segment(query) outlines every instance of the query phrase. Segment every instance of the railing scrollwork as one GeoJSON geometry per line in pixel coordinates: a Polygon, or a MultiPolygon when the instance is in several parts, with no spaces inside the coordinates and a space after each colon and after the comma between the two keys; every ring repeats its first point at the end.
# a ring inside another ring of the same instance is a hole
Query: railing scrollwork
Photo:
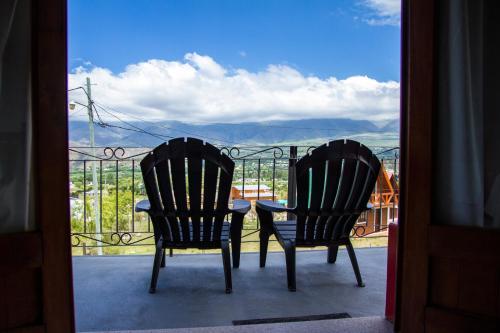
{"type": "MultiPolygon", "coordinates": [[[[84,247],[130,246],[154,244],[152,224],[144,214],[135,215],[134,208],[135,203],[145,198],[146,195],[140,171],[139,163],[145,155],[151,152],[152,148],[140,147],[71,147],[69,151],[70,155],[72,229],[71,242],[73,248],[84,247]],[[100,214],[101,233],[96,234],[93,216],[95,197],[98,201],[99,210],[95,210],[100,214]],[[97,162],[97,193],[92,177],[91,162],[97,162]]],[[[222,153],[234,160],[236,166],[234,182],[241,187],[241,191],[245,194],[245,187],[254,188],[247,193],[259,193],[253,200],[268,198],[287,201],[288,188],[294,188],[290,182],[289,171],[290,165],[303,155],[311,153],[318,146],[255,146],[243,145],[220,147],[222,153]],[[259,190],[264,187],[263,193],[259,190]]],[[[371,148],[394,174],[397,182],[399,163],[399,148],[394,147],[371,148]]],[[[255,216],[249,215],[251,222],[245,223],[243,242],[256,242],[251,237],[261,228],[255,216]]],[[[372,229],[358,223],[351,231],[353,237],[364,237],[372,233],[372,229]]],[[[376,232],[384,229],[378,228],[376,232]]]]}

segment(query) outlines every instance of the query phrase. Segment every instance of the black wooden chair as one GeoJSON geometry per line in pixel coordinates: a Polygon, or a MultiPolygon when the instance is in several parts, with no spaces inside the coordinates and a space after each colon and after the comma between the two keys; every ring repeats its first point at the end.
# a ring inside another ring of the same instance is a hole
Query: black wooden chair
{"type": "Polygon", "coordinates": [[[250,203],[244,200],[234,200],[232,210],[228,205],[234,168],[234,162],[214,146],[194,138],[176,138],[157,147],[141,161],[141,168],[148,199],[140,202],[136,205],[136,212],[147,212],[152,220],[156,247],[150,290],[151,294],[155,292],[160,266],[165,267],[165,249],[184,249],[188,248],[209,249],[221,249],[222,253],[226,287],[226,293],[232,292],[231,267],[229,240],[231,236],[235,268],[239,263],[239,257],[243,217],[250,210],[250,203]],[[225,221],[226,214],[232,214],[231,224],[225,221]]]}
{"type": "Polygon", "coordinates": [[[290,291],[296,291],[295,268],[295,257],[296,247],[328,246],[328,263],[335,263],[338,249],[341,244],[346,246],[356,277],[358,286],[364,286],[354,250],[350,240],[350,233],[360,214],[366,209],[380,169],[380,163],[377,157],[366,147],[357,142],[349,140],[336,140],[315,149],[296,163],[297,197],[297,205],[293,208],[287,208],[272,201],[257,201],[256,208],[261,223],[260,238],[260,267],[265,267],[269,236],[274,234],[280,244],[284,248],[286,260],[288,287],[290,291]],[[297,220],[289,221],[273,221],[273,212],[287,212],[295,214],[297,220]]]}

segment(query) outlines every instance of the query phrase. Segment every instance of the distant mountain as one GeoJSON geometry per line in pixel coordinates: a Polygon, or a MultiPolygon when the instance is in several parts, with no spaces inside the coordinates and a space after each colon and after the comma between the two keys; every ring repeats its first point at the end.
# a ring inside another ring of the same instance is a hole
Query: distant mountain
{"type": "Polygon", "coordinates": [[[383,132],[395,132],[399,133],[400,129],[400,120],[398,119],[391,121],[385,125],[380,129],[383,132]]]}
{"type": "MultiPolygon", "coordinates": [[[[345,119],[306,119],[304,120],[276,121],[257,123],[244,123],[236,124],[218,123],[203,125],[195,125],[175,121],[155,122],[145,122],[135,121],[128,124],[120,123],[109,123],[111,127],[101,127],[95,124],[95,132],[96,146],[145,146],[150,147],[155,146],[171,137],[190,136],[204,139],[212,143],[228,145],[247,144],[272,144],[298,142],[326,141],[331,139],[374,133],[399,132],[399,121],[392,122],[381,128],[369,121],[345,119]]],[[[73,121],[69,123],[70,145],[75,146],[80,145],[87,146],[89,142],[89,133],[87,121],[73,121]]]]}

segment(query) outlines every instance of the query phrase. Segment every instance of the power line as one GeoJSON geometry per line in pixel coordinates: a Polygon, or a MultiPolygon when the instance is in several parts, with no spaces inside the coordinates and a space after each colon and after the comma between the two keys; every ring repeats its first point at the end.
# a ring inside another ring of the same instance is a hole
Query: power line
{"type": "MultiPolygon", "coordinates": [[[[111,112],[110,112],[98,104],[94,102],[94,104],[101,108],[104,112],[115,118],[120,121],[133,128],[138,132],[140,133],[147,134],[162,140],[164,142],[165,138],[169,138],[173,139],[174,137],[171,136],[158,134],[147,131],[124,120],[119,117],[111,112]]],[[[109,126],[109,124],[103,122],[104,125],[109,126]]]]}
{"type": "Polygon", "coordinates": [[[93,108],[93,109],[95,112],[100,123],[104,123],[104,122],[100,116],[100,115],[95,105],[95,104],[94,102],[92,106],[93,108]]]}
{"type": "MultiPolygon", "coordinates": [[[[95,123],[98,125],[104,128],[116,128],[124,130],[131,131],[143,134],[147,134],[157,137],[155,138],[161,137],[165,137],[160,139],[165,142],[165,138],[172,138],[164,135],[150,132],[144,132],[143,130],[139,130],[132,128],[128,128],[117,125],[115,125],[107,123],[95,123]]],[[[117,133],[116,131],[113,132],[117,133]]]]}
{"type": "MultiPolygon", "coordinates": [[[[205,136],[202,136],[198,134],[187,131],[174,128],[169,126],[157,124],[139,117],[127,114],[128,115],[125,115],[130,117],[149,124],[156,127],[161,128],[167,129],[180,132],[197,137],[203,138],[207,141],[217,141],[221,142],[225,144],[232,144],[239,145],[243,147],[244,145],[240,145],[240,143],[232,141],[219,139],[205,136]]],[[[122,114],[124,114],[116,110],[106,107],[108,110],[108,114],[110,109],[111,110],[117,113],[122,114]]],[[[105,110],[105,108],[103,105],[93,102],[102,109],[105,110]]]]}
{"type": "MultiPolygon", "coordinates": [[[[120,128],[122,129],[132,131],[136,131],[132,129],[123,128],[118,126],[107,124],[106,127],[108,127],[108,131],[109,130],[116,134],[120,134],[111,127],[114,127],[120,128]]],[[[128,138],[128,140],[129,140],[140,147],[137,148],[149,148],[151,147],[147,147],[136,141],[132,139],[128,138]]]]}

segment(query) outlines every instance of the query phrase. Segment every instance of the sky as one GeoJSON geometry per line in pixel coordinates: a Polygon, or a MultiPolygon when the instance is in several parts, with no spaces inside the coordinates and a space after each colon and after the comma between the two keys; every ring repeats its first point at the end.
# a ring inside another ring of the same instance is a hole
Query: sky
{"type": "MultiPolygon", "coordinates": [[[[136,117],[152,120],[177,120],[197,123],[259,121],[313,118],[347,118],[386,122],[397,118],[399,114],[400,12],[398,0],[131,0],[69,0],[69,49],[68,60],[70,89],[84,84],[86,76],[91,77],[93,98],[104,107],[114,110],[129,119],[136,117]]],[[[83,102],[84,96],[78,91],[71,93],[70,98],[83,102]]]]}

